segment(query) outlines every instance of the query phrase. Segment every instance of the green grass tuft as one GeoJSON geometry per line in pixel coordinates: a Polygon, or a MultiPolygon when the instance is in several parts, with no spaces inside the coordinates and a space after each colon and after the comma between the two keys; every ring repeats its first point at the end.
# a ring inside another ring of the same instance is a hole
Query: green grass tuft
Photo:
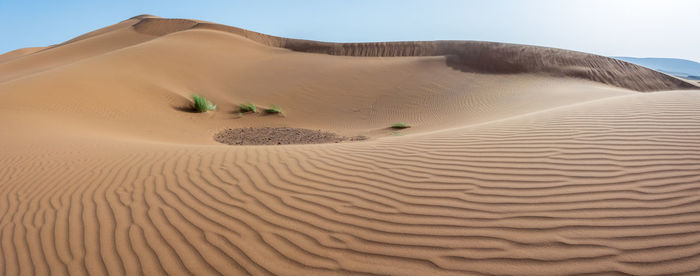
{"type": "Polygon", "coordinates": [[[396,123],[392,125],[391,124],[391,128],[396,129],[401,129],[410,128],[411,126],[409,124],[405,123],[396,123]]]}
{"type": "Polygon", "coordinates": [[[204,97],[202,96],[197,95],[193,95],[194,105],[194,109],[199,112],[205,112],[216,109],[216,105],[214,105],[204,97]]]}
{"type": "Polygon", "coordinates": [[[253,112],[253,113],[257,112],[257,108],[256,108],[255,104],[251,103],[246,103],[248,104],[241,104],[240,107],[240,112],[253,112]]]}
{"type": "Polygon", "coordinates": [[[272,105],[271,107],[264,110],[266,113],[273,114],[278,114],[282,113],[281,109],[277,106],[276,105],[272,105]]]}

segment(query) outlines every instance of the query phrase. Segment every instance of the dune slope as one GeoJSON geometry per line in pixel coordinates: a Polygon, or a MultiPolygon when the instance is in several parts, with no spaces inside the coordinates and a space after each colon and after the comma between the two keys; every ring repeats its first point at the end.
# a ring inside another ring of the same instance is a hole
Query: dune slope
{"type": "Polygon", "coordinates": [[[246,275],[379,274],[420,275],[509,274],[548,275],[577,274],[700,274],[700,124],[700,93],[690,84],[645,68],[593,55],[539,47],[478,42],[414,42],[337,44],[279,38],[203,21],[159,18],[144,14],[51,47],[12,52],[0,57],[0,275],[246,275]],[[368,135],[369,141],[332,144],[269,146],[228,146],[213,141],[214,133],[227,128],[264,126],[320,129],[348,136],[368,135]],[[281,106],[284,115],[236,114],[239,103],[281,106]],[[187,107],[194,92],[207,97],[219,107],[215,113],[191,113],[187,107]],[[414,127],[399,132],[386,128],[395,122],[408,122],[414,127]]]}
{"type": "Polygon", "coordinates": [[[550,48],[511,44],[473,41],[437,41],[362,43],[332,43],[285,38],[266,35],[238,28],[193,20],[156,18],[148,17],[133,26],[138,32],[154,35],[160,35],[194,28],[220,30],[240,35],[269,46],[280,47],[297,51],[349,56],[395,57],[400,56],[446,56],[450,66],[463,71],[500,74],[519,73],[544,73],[556,76],[563,76],[581,78],[639,91],[652,91],[676,89],[695,89],[694,85],[643,67],[611,58],[583,53],[550,48]]]}

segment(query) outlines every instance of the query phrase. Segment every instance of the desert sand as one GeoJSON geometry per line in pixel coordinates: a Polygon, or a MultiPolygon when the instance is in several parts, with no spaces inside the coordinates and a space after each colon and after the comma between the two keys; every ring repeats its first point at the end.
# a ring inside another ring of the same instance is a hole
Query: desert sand
{"type": "Polygon", "coordinates": [[[499,43],[458,41],[337,44],[281,38],[197,20],[165,19],[144,14],[57,45],[17,50],[0,56],[0,275],[256,275],[375,274],[432,275],[513,274],[542,275],[585,274],[696,274],[700,273],[700,95],[697,85],[654,71],[610,58],[559,49],[499,43]],[[217,143],[213,137],[225,128],[290,127],[328,131],[344,136],[367,136],[365,141],[305,145],[239,146],[217,143]],[[284,115],[237,114],[238,105],[245,102],[281,107],[284,115]],[[204,95],[219,107],[214,112],[190,113],[191,94],[204,95]],[[392,130],[388,126],[399,121],[412,124],[410,129],[392,130]]]}

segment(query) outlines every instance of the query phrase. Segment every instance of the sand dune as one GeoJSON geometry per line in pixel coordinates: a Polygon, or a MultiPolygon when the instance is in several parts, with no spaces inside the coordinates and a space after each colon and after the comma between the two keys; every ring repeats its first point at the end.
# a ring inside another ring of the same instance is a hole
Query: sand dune
{"type": "Polygon", "coordinates": [[[29,48],[25,48],[19,49],[0,55],[0,63],[10,61],[10,60],[25,56],[39,51],[44,49],[47,47],[27,47],[29,48]]]}
{"type": "Polygon", "coordinates": [[[200,21],[179,19],[166,19],[142,15],[140,22],[134,25],[135,31],[152,35],[162,35],[190,29],[208,29],[224,31],[244,36],[250,39],[269,46],[285,48],[297,51],[349,56],[395,57],[402,56],[447,56],[447,65],[468,72],[504,74],[517,73],[545,73],[556,76],[576,77],[640,91],[648,91],[693,88],[693,85],[658,72],[615,59],[583,53],[550,48],[489,42],[469,41],[395,42],[367,43],[331,43],[276,37],[253,32],[243,29],[200,21]]]}
{"type": "Polygon", "coordinates": [[[202,21],[160,18],[141,15],[54,46],[17,50],[0,57],[0,275],[217,275],[399,274],[404,275],[524,274],[533,275],[590,274],[700,274],[700,135],[700,94],[692,84],[648,69],[595,55],[532,46],[458,41],[337,44],[281,38],[202,21]],[[214,134],[223,129],[260,126],[320,129],[346,136],[367,135],[367,141],[332,144],[270,146],[230,146],[214,142],[214,134]],[[205,96],[218,105],[218,111],[200,114],[186,111],[193,93],[205,96]],[[284,115],[237,114],[238,104],[280,105],[284,115]],[[414,127],[398,132],[387,127],[395,122],[408,122],[414,127]]]}

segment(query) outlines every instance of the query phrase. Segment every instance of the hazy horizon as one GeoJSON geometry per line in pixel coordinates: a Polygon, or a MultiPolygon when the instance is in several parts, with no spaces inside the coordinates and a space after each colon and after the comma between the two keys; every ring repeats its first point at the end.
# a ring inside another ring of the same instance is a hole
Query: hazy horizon
{"type": "Polygon", "coordinates": [[[695,13],[700,10],[700,2],[686,0],[650,1],[615,0],[611,1],[555,1],[547,0],[525,1],[434,1],[429,4],[421,1],[355,1],[351,2],[307,1],[300,3],[289,3],[277,1],[257,1],[251,4],[240,1],[222,1],[194,2],[157,0],[146,3],[130,0],[111,3],[82,3],[74,0],[57,2],[43,1],[30,1],[0,2],[0,33],[3,38],[0,48],[0,54],[20,48],[57,44],[82,34],[140,14],[149,14],[169,18],[192,18],[239,27],[277,36],[335,42],[405,41],[416,40],[481,40],[553,47],[611,56],[676,58],[700,61],[700,51],[695,50],[700,44],[700,37],[691,35],[690,28],[700,25],[700,18],[695,13]]]}

